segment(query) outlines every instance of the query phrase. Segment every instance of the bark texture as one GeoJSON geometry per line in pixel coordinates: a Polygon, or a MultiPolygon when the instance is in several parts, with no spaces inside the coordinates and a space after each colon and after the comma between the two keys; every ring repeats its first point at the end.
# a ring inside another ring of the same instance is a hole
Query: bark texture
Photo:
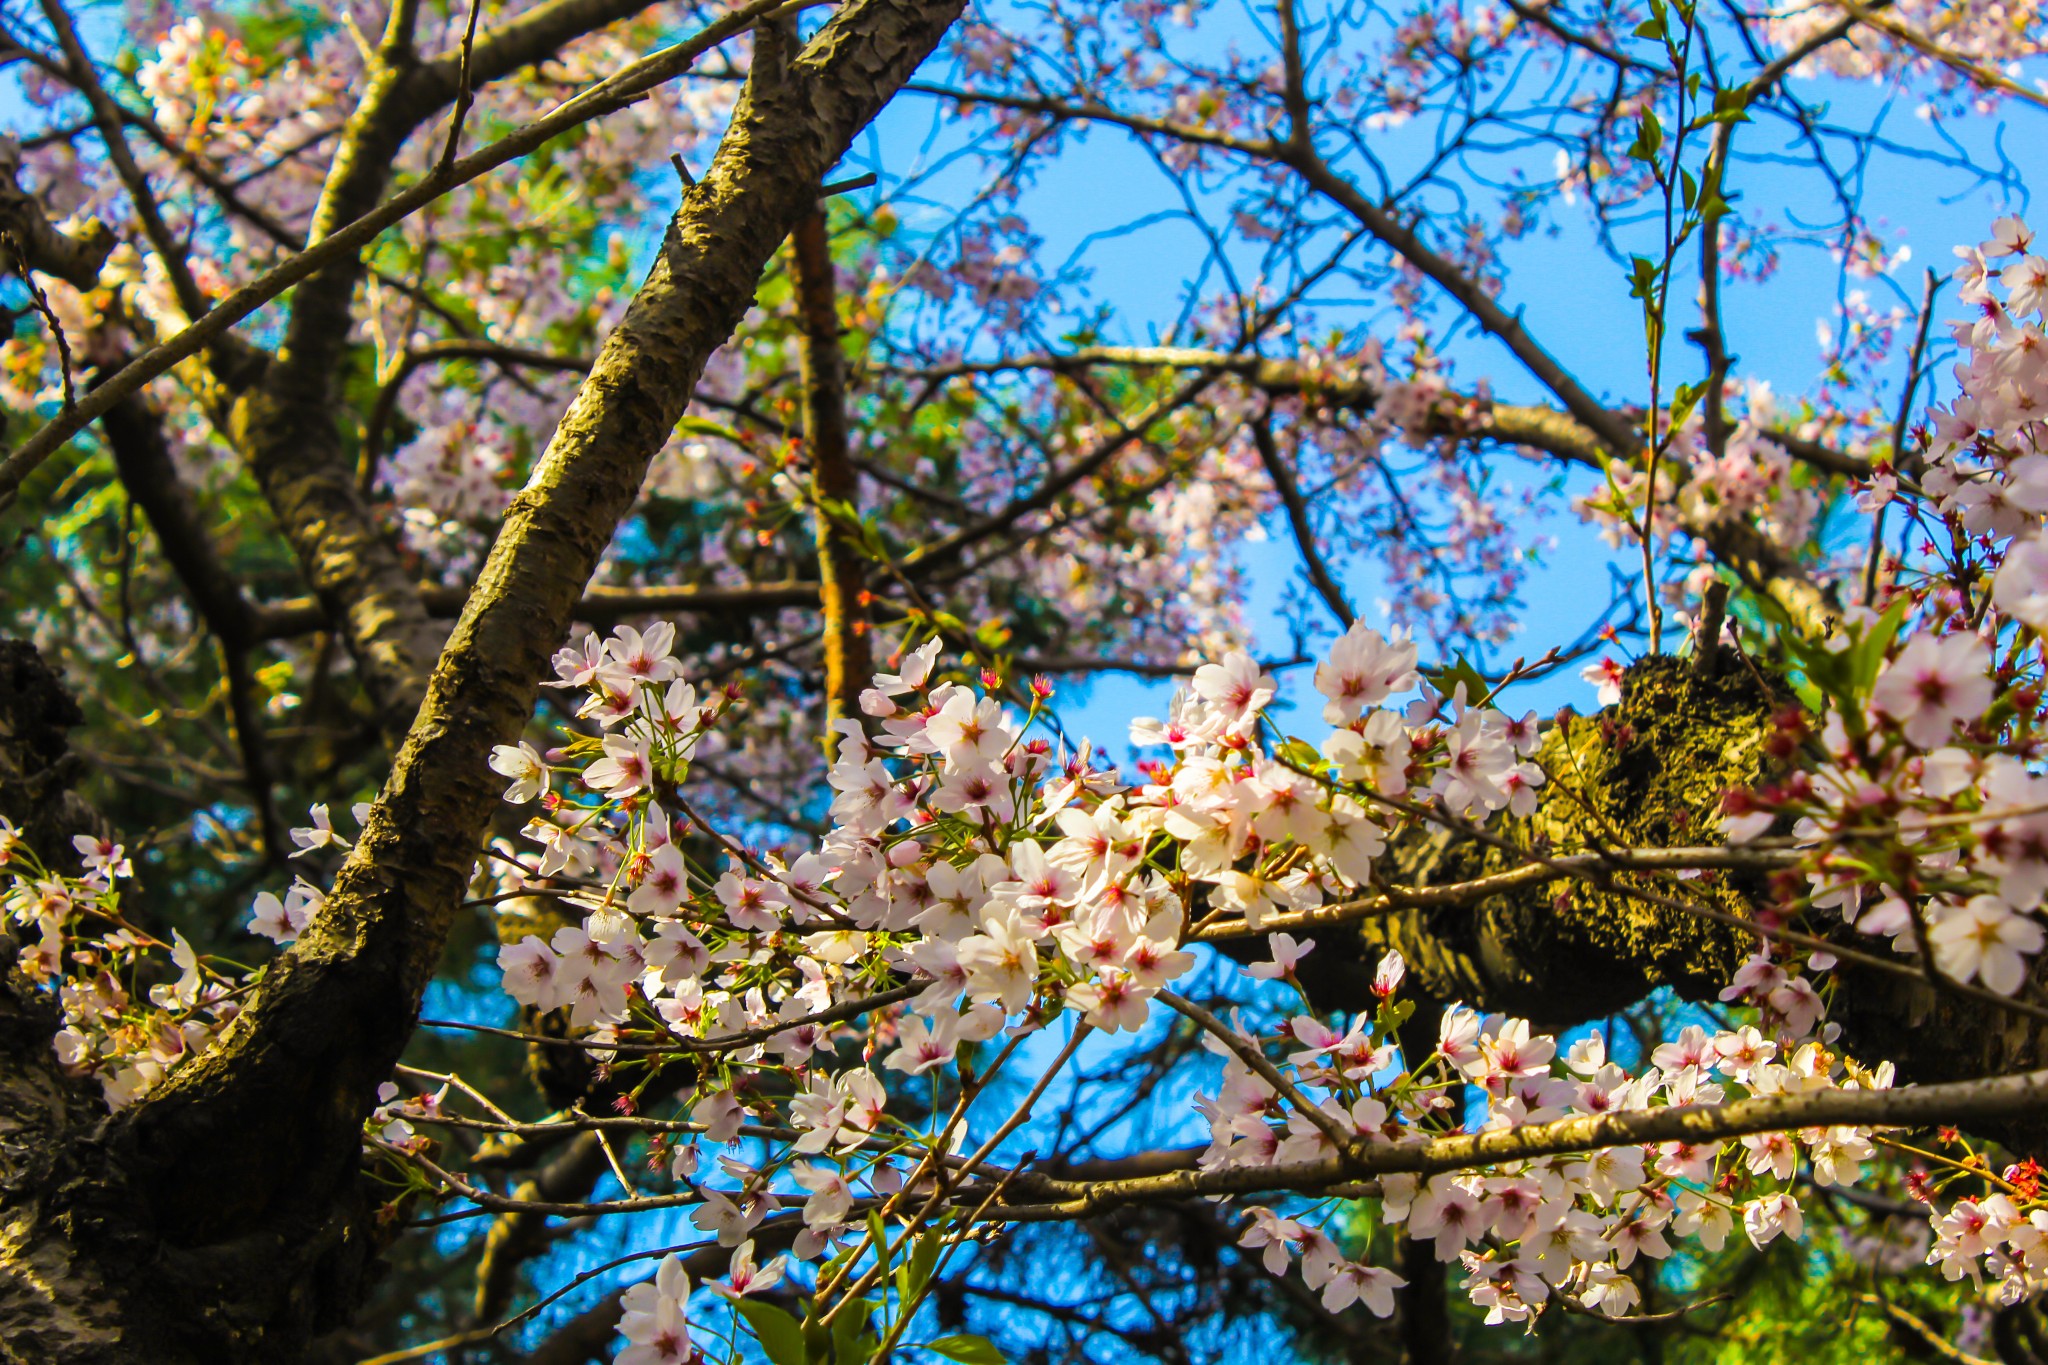
{"type": "MultiPolygon", "coordinates": [[[[1664,986],[1686,1000],[1712,1001],[1759,942],[1756,935],[1681,909],[1652,904],[1581,881],[1558,880],[1460,905],[1402,910],[1318,937],[1319,949],[1300,966],[1304,983],[1320,1005],[1352,1009],[1367,1000],[1376,961],[1390,948],[1403,952],[1412,988],[1427,998],[1518,1014],[1554,1030],[1612,1013],[1664,986]]],[[[1715,844],[1722,792],[1767,778],[1775,766],[1765,746],[1776,714],[1794,702],[1788,691],[1723,650],[1718,669],[1694,677],[1687,661],[1655,656],[1630,669],[1620,704],[1588,717],[1567,716],[1547,733],[1540,758],[1552,778],[1532,819],[1509,823],[1517,838],[1546,853],[1715,844]]],[[[1892,1060],[1904,1081],[1926,1084],[2006,1074],[2048,1066],[2048,1034],[2037,1021],[1943,993],[1919,978],[1844,965],[1834,970],[1829,1017],[1843,1026],[1841,1045],[1865,1063],[1892,1060]]],[[[1446,885],[1471,880],[1522,861],[1476,840],[1437,829],[1391,849],[1386,877],[1404,886],[1446,885]]],[[[1773,899],[1764,873],[1718,872],[1677,884],[1658,878],[1656,892],[1751,919],[1769,911],[1773,899]]],[[[2048,1153],[2048,1123],[1996,1119],[1978,1130],[2023,1152],[2048,1153]]],[[[1869,949],[1869,942],[1841,929],[1840,941],[1869,949]]]]}
{"type": "MultiPolygon", "coordinates": [[[[50,1043],[60,1024],[54,1002],[17,971],[19,946],[4,920],[0,925],[0,1052],[0,1362],[65,1364],[119,1344],[119,1312],[107,1268],[73,1247],[72,1225],[123,1193],[110,1185],[87,1135],[104,1113],[95,1094],[61,1074],[50,1043]]],[[[16,825],[29,847],[46,866],[75,866],[72,835],[100,829],[100,818],[71,787],[83,765],[69,752],[66,736],[84,717],[56,674],[26,642],[0,639],[0,815],[16,825]]]]}
{"type": "MultiPolygon", "coordinates": [[[[1712,922],[1580,882],[1557,882],[1461,905],[1409,909],[1357,923],[1356,961],[1365,968],[1389,948],[1401,950],[1416,985],[1437,1000],[1466,1002],[1523,1015],[1544,1024],[1565,1024],[1608,1014],[1667,984],[1691,996],[1719,991],[1749,950],[1739,934],[1712,922]]],[[[1660,655],[1632,668],[1620,704],[1592,716],[1565,715],[1546,733],[1538,760],[1550,775],[1534,816],[1511,825],[1514,840],[1544,854],[1570,853],[1595,848],[1649,848],[1717,842],[1722,794],[1730,787],[1752,785],[1770,770],[1764,744],[1789,696],[1734,660],[1702,678],[1680,660],[1660,655]]],[[[1387,879],[1404,887],[1465,883],[1525,860],[1454,831],[1434,829],[1395,849],[1387,879]]],[[[1686,883],[1688,896],[1737,914],[1750,914],[1760,881],[1722,873],[1686,883]]],[[[1349,989],[1341,978],[1326,988],[1349,989]]]]}

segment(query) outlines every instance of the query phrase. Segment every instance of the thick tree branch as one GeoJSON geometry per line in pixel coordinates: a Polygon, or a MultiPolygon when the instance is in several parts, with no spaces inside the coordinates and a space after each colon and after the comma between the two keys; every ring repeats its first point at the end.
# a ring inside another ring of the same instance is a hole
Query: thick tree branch
{"type": "Polygon", "coordinates": [[[1553,882],[1630,870],[1676,872],[1714,869],[1773,870],[1794,865],[1805,855],[1797,850],[1758,850],[1714,846],[1710,847],[1602,851],[1552,855],[1466,881],[1434,886],[1397,887],[1369,896],[1326,904],[1307,910],[1265,915],[1255,931],[1243,919],[1223,921],[1188,934],[1189,941],[1216,942],[1332,927],[1406,910],[1471,906],[1499,894],[1527,889],[1553,882]]]}
{"type": "Polygon", "coordinates": [[[999,1202],[983,1216],[990,1221],[1063,1221],[1096,1217],[1127,1205],[1225,1195],[1327,1192],[1343,1184],[1397,1173],[1431,1175],[1623,1146],[1673,1142],[1702,1145],[1750,1134],[1823,1126],[1918,1127],[2004,1120],[2048,1114],[2048,1069],[2010,1076],[1885,1090],[1830,1090],[1751,1097],[1717,1105],[1692,1105],[1610,1112],[1416,1142],[1376,1144],[1350,1155],[1338,1151],[1320,1158],[1280,1165],[1244,1165],[1088,1182],[1071,1182],[1025,1174],[1011,1180],[1010,1190],[1036,1203],[999,1202]]]}
{"type": "Polygon", "coordinates": [[[13,138],[0,138],[0,245],[5,245],[10,262],[19,271],[33,270],[62,280],[83,291],[95,287],[101,267],[116,244],[111,230],[97,218],[89,219],[75,235],[53,226],[35,198],[20,188],[21,146],[13,138]]]}
{"type": "MultiPolygon", "coordinates": [[[[1102,346],[989,360],[890,366],[889,372],[936,380],[966,375],[1032,372],[1072,373],[1099,367],[1210,369],[1239,376],[1250,386],[1270,396],[1296,397],[1329,408],[1368,413],[1380,405],[1382,390],[1354,369],[1191,347],[1124,347],[1102,346]]],[[[1601,468],[1609,452],[1598,434],[1556,407],[1495,403],[1474,405],[1476,425],[1459,425],[1458,434],[1509,444],[1524,445],[1588,467],[1601,468]]],[[[1825,472],[1850,477],[1869,477],[1871,462],[1776,427],[1765,434],[1795,458],[1825,472]]],[[[1640,419],[1637,413],[1623,408],[1620,415],[1631,423],[1640,419]]]]}
{"type": "MultiPolygon", "coordinates": [[[[930,377],[1042,370],[1063,374],[1099,366],[1185,368],[1240,376],[1244,382],[1272,396],[1286,395],[1331,408],[1370,413],[1381,403],[1381,388],[1358,374],[1258,356],[1179,347],[1095,347],[1063,353],[939,365],[914,371],[930,377]]],[[[1429,433],[1524,447],[1588,469],[1603,472],[1617,451],[1597,430],[1579,421],[1572,413],[1544,405],[1473,403],[1438,409],[1429,433]]],[[[1822,635],[1841,610],[1794,564],[1745,524],[1714,517],[1710,509],[1683,517],[1682,527],[1756,590],[1771,597],[1807,634],[1822,635]]],[[[1869,462],[1785,430],[1766,433],[1792,456],[1828,473],[1861,478],[1872,472],[1869,462]]],[[[1623,409],[1609,415],[1632,430],[1637,414],[1623,409]]]]}
{"type": "Polygon", "coordinates": [[[527,486],[518,496],[431,680],[418,718],[320,916],[278,962],[212,1052],[194,1060],[119,1123],[121,1150],[144,1171],[157,1224],[186,1246],[217,1248],[205,1261],[214,1273],[230,1273],[229,1247],[332,1222],[356,1169],[362,1119],[412,1030],[420,994],[434,973],[500,792],[486,764],[491,748],[523,730],[549,656],[561,641],[590,573],[691,396],[704,363],[746,313],[762,268],[810,203],[822,173],[931,49],[958,12],[958,1],[854,0],[771,82],[756,67],[709,171],[680,207],[646,281],[603,350],[527,486]]]}
{"type": "Polygon", "coordinates": [[[872,672],[863,598],[865,592],[863,560],[848,528],[837,523],[839,517],[858,514],[859,477],[851,462],[846,406],[845,368],[827,217],[822,204],[801,219],[790,239],[792,268],[801,333],[800,349],[806,449],[811,462],[811,487],[823,626],[827,725],[861,714],[858,699],[872,672]]]}

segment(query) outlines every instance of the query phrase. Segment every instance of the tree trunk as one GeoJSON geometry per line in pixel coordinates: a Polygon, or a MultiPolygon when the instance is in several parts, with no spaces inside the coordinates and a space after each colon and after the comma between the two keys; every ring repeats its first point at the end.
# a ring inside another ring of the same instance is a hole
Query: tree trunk
{"type": "MultiPolygon", "coordinates": [[[[362,1125],[414,1028],[421,993],[434,974],[499,795],[488,754],[525,727],[549,656],[564,637],[591,572],[687,404],[705,363],[751,307],[762,268],[815,199],[820,179],[958,17],[962,0],[850,0],[799,53],[759,30],[752,72],[713,164],[677,212],[651,271],[518,498],[430,680],[366,827],[309,930],[276,960],[212,1050],[186,1063],[145,1099],[110,1119],[96,1094],[61,1075],[49,1046],[57,1022],[33,987],[10,973],[0,1013],[0,1359],[55,1365],[222,1365],[297,1360],[312,1337],[345,1323],[397,1223],[361,1173],[362,1125]]],[[[9,723],[0,743],[20,753],[0,762],[0,792],[46,804],[63,763],[48,727],[9,723]]],[[[404,649],[411,632],[403,613],[385,614],[397,640],[369,628],[375,593],[356,592],[342,608],[372,647],[404,649]]],[[[413,714],[394,686],[379,701],[385,715],[413,714]]]]}

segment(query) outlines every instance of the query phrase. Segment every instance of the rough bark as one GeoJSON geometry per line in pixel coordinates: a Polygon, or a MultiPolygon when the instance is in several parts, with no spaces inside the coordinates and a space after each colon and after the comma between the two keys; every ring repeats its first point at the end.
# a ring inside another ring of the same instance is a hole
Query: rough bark
{"type": "MultiPolygon", "coordinates": [[[[1437,1000],[1461,1001],[1560,1025],[1608,1014],[1667,984],[1693,997],[1720,989],[1749,950],[1739,935],[1714,923],[1582,883],[1552,883],[1463,905],[1409,909],[1357,922],[1345,952],[1313,955],[1302,964],[1311,989],[1330,999],[1357,998],[1379,956],[1391,947],[1402,952],[1417,988],[1437,1000]]],[[[1566,715],[1548,731],[1538,760],[1551,775],[1532,818],[1508,824],[1514,838],[1543,853],[1569,853],[1595,847],[1636,848],[1715,842],[1724,790],[1754,783],[1770,769],[1764,746],[1775,715],[1791,698],[1732,660],[1707,677],[1695,677],[1681,660],[1659,656],[1631,669],[1621,703],[1592,717],[1566,715]]],[[[1395,848],[1385,875],[1398,886],[1427,886],[1466,882],[1523,860],[1465,836],[1433,828],[1395,848]]],[[[1733,873],[1686,882],[1689,896],[1746,915],[1762,884],[1733,873]]]]}
{"type": "Polygon", "coordinates": [[[16,940],[0,933],[0,1362],[12,1365],[71,1365],[75,1362],[122,1359],[124,1309],[119,1293],[125,1282],[102,1253],[82,1250],[76,1234],[81,1220],[98,1220],[123,1194],[91,1146],[80,1138],[104,1112],[95,1097],[61,1074],[50,1044],[59,1023],[52,1002],[15,971],[16,940]]]}
{"type": "MultiPolygon", "coordinates": [[[[73,1239],[57,1245],[134,1290],[102,1310],[119,1318],[121,1343],[68,1327],[61,1286],[38,1298],[22,1247],[0,1247],[0,1274],[15,1272],[27,1288],[20,1320],[62,1344],[40,1358],[68,1361],[284,1361],[351,1308],[377,1244],[358,1178],[361,1124],[414,1026],[420,994],[433,975],[499,792],[486,764],[492,745],[515,738],[528,719],[549,654],[560,644],[592,569],[690,398],[704,363],[745,315],[762,268],[812,201],[820,178],[958,16],[960,0],[854,0],[800,53],[782,54],[766,41],[713,166],[679,209],[646,282],[604,349],[506,523],[440,659],[369,823],[314,925],[276,964],[215,1049],[182,1069],[161,1091],[105,1126],[104,1176],[90,1189],[127,1189],[120,1220],[104,1229],[75,1223],[64,1199],[50,1221],[73,1239]]],[[[39,1149],[70,1149],[92,1126],[69,1114],[38,1129],[39,1149]]]]}
{"type": "MultiPolygon", "coordinates": [[[[1403,952],[1413,988],[1431,998],[1521,1015],[1554,1029],[1602,1017],[1667,986],[1682,999],[1711,1002],[1759,940],[1753,935],[1678,909],[1655,905],[1582,882],[1557,881],[1463,905],[1410,909],[1359,922],[1348,932],[1318,933],[1319,950],[1302,964],[1303,981],[1320,1004],[1348,1009],[1367,999],[1374,965],[1389,947],[1403,952]]],[[[1790,695],[1724,651],[1718,670],[1696,679],[1684,661],[1658,656],[1631,668],[1620,704],[1589,717],[1568,717],[1547,734],[1540,760],[1553,775],[1534,817],[1508,826],[1547,853],[1714,843],[1722,791],[1757,784],[1774,766],[1763,744],[1790,695]]],[[[1843,1026],[1841,1045],[1867,1064],[1891,1059],[1905,1082],[1932,1083],[2008,1074],[2048,1065],[2048,1034],[2033,1020],[1940,992],[1920,979],[1844,965],[1835,969],[1829,1016],[1843,1026]]],[[[1395,847],[1386,876],[1400,885],[1451,884],[1504,868],[1507,853],[1439,830],[1395,847]]],[[[1682,883],[1682,899],[1754,919],[1773,902],[1763,874],[1723,872],[1682,883]]],[[[2032,1119],[1988,1121],[1978,1131],[2027,1151],[2048,1151],[2048,1124],[2032,1119]]]]}
{"type": "MultiPolygon", "coordinates": [[[[81,1221],[99,1221],[126,1196],[118,1173],[106,1169],[91,1134],[105,1112],[92,1088],[67,1078],[57,1065],[51,1042],[60,1022],[54,1001],[16,970],[19,944],[0,920],[0,1363],[65,1365],[120,1343],[122,1276],[98,1257],[80,1253],[74,1231],[81,1221]]],[[[68,749],[67,734],[85,718],[55,672],[27,642],[0,639],[0,815],[14,824],[37,859],[48,867],[75,868],[74,834],[104,832],[104,821],[73,788],[83,765],[68,749]]]]}

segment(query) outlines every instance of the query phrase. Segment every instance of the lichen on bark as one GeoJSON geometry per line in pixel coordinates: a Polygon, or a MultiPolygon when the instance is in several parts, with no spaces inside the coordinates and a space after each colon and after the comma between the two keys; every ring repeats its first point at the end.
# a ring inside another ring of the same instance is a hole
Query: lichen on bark
{"type": "MultiPolygon", "coordinates": [[[[1719,811],[1725,790],[1755,784],[1774,763],[1766,747],[1777,713],[1792,700],[1782,685],[1724,652],[1718,668],[1696,673],[1687,660],[1658,655],[1630,668],[1620,704],[1589,716],[1564,713],[1546,730],[1537,759],[1548,776],[1532,816],[1499,822],[1499,831],[1521,854],[1449,829],[1429,827],[1395,844],[1382,868],[1389,883],[1420,888],[1466,882],[1528,861],[1528,856],[1718,843],[1719,811]]],[[[1466,904],[1406,909],[1358,922],[1344,948],[1325,957],[1307,984],[1331,1003],[1355,991],[1381,952],[1398,948],[1416,985],[1440,1001],[1458,1000],[1560,1026],[1615,1011],[1666,985],[1692,997],[1724,986],[1754,941],[1708,918],[1659,906],[1581,878],[1539,884],[1466,904]]],[[[1756,873],[1706,873],[1684,883],[1685,898],[1748,917],[1763,886],[1756,873]]],[[[1656,889],[1669,896],[1670,880],[1661,876],[1656,889]]],[[[1614,873],[1615,886],[1638,874],[1614,873]]]]}

